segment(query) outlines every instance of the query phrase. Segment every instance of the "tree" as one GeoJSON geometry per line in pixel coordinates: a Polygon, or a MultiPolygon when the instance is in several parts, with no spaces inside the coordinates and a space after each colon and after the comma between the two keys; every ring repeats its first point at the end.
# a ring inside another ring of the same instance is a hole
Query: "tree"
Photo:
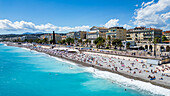
{"type": "Polygon", "coordinates": [[[87,39],[86,38],[85,43],[88,43],[89,40],[87,39]]]}
{"type": "Polygon", "coordinates": [[[118,45],[120,47],[120,51],[122,46],[123,48],[123,45],[121,41],[118,45]]]}
{"type": "Polygon", "coordinates": [[[112,44],[113,45],[115,46],[115,50],[116,48],[121,42],[121,40],[119,39],[113,39],[112,44]]]}
{"type": "Polygon", "coordinates": [[[82,44],[82,39],[80,39],[78,40],[79,44],[82,44]]]}
{"type": "Polygon", "coordinates": [[[89,40],[88,43],[91,44],[91,40],[89,40]]]}
{"type": "Polygon", "coordinates": [[[61,44],[65,44],[66,42],[65,38],[64,40],[61,41],[61,44]]]}
{"type": "Polygon", "coordinates": [[[144,47],[140,46],[139,49],[140,50],[144,50],[144,47]]]}
{"type": "Polygon", "coordinates": [[[88,44],[90,40],[86,39],[84,42],[88,47],[88,44]]]}
{"type": "Polygon", "coordinates": [[[154,42],[154,55],[156,58],[156,50],[157,46],[156,48],[157,45],[156,45],[160,40],[160,38],[159,37],[155,37],[154,40],[153,44],[154,42]]]}
{"type": "Polygon", "coordinates": [[[154,40],[153,44],[154,43],[155,44],[159,43],[161,39],[159,37],[155,37],[154,40]]]}
{"type": "Polygon", "coordinates": [[[108,38],[108,45],[111,49],[111,36],[109,34],[107,40],[108,38]]]}
{"type": "Polygon", "coordinates": [[[99,37],[95,39],[94,42],[95,43],[97,48],[101,48],[101,46],[103,46],[105,41],[106,40],[101,37],[99,37]]]}
{"type": "Polygon", "coordinates": [[[48,38],[45,38],[41,41],[44,41],[42,42],[48,44],[49,43],[48,38]]]}
{"type": "Polygon", "coordinates": [[[79,39],[78,42],[81,43],[82,43],[82,39],[79,39]]]}
{"type": "MultiPolygon", "coordinates": [[[[53,40],[50,40],[50,44],[53,44],[53,40]]],[[[56,42],[59,43],[60,43],[60,41],[56,42]]]]}
{"type": "Polygon", "coordinates": [[[130,42],[128,42],[127,41],[126,46],[127,49],[130,48],[130,42]]]}
{"type": "Polygon", "coordinates": [[[69,37],[69,38],[66,39],[66,41],[68,44],[69,45],[74,43],[74,39],[69,37]]]}
{"type": "Polygon", "coordinates": [[[40,39],[35,39],[34,42],[38,43],[42,43],[42,40],[40,39]]]}
{"type": "Polygon", "coordinates": [[[162,42],[167,41],[168,40],[164,34],[162,37],[162,42]]]}

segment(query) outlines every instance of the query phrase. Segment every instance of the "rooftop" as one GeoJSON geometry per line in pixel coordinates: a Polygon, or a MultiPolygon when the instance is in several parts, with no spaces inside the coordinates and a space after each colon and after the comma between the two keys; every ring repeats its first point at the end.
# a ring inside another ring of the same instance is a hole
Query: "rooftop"
{"type": "Polygon", "coordinates": [[[125,29],[122,27],[111,27],[108,29],[125,29]]]}

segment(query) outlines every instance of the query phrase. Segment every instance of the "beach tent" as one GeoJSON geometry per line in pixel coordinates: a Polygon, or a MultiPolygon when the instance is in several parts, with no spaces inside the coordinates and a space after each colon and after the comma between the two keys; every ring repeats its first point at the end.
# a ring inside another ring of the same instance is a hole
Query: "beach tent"
{"type": "Polygon", "coordinates": [[[57,47],[59,48],[53,48],[53,50],[58,50],[62,51],[66,51],[70,48],[61,47],[57,47]]]}
{"type": "Polygon", "coordinates": [[[79,53],[79,50],[75,49],[68,49],[68,51],[67,49],[68,53],[79,53]]]}
{"type": "Polygon", "coordinates": [[[49,49],[51,47],[49,46],[42,46],[40,47],[49,49]]]}
{"type": "Polygon", "coordinates": [[[148,59],[147,60],[147,64],[152,64],[156,65],[160,64],[160,60],[148,59]]]}

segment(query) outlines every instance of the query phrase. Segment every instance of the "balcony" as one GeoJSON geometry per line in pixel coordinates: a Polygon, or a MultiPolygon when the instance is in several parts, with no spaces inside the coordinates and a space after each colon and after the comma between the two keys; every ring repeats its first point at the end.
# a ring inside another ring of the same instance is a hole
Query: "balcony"
{"type": "Polygon", "coordinates": [[[143,34],[143,36],[152,36],[152,34],[143,34]]]}

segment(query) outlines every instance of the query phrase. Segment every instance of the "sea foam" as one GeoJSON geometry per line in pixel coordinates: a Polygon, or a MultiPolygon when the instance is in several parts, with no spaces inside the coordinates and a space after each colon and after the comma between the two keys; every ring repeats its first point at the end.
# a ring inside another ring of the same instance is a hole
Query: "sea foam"
{"type": "Polygon", "coordinates": [[[88,68],[85,68],[85,70],[91,73],[92,73],[95,78],[102,78],[110,80],[115,83],[128,87],[132,89],[138,90],[142,92],[142,91],[147,92],[149,93],[147,94],[150,94],[170,96],[170,90],[165,88],[154,85],[150,83],[137,80],[135,80],[128,78],[125,77],[117,74],[105,71],[101,71],[97,69],[92,68],[92,67],[88,68]],[[95,73],[94,71],[95,70],[95,73]]]}
{"type": "MultiPolygon", "coordinates": [[[[143,92],[154,95],[159,95],[170,96],[170,90],[159,86],[154,85],[150,83],[137,80],[135,80],[128,78],[125,77],[117,74],[105,71],[101,71],[97,69],[95,69],[91,67],[81,67],[85,70],[80,72],[87,72],[92,73],[93,77],[97,78],[101,78],[105,79],[110,80],[115,83],[118,84],[122,85],[126,87],[128,87],[135,90],[140,90],[138,91],[143,92]]],[[[42,52],[32,51],[36,53],[45,55],[53,58],[59,61],[67,63],[73,65],[77,66],[78,64],[75,63],[64,59],[52,56],[49,55],[42,52]]]]}

